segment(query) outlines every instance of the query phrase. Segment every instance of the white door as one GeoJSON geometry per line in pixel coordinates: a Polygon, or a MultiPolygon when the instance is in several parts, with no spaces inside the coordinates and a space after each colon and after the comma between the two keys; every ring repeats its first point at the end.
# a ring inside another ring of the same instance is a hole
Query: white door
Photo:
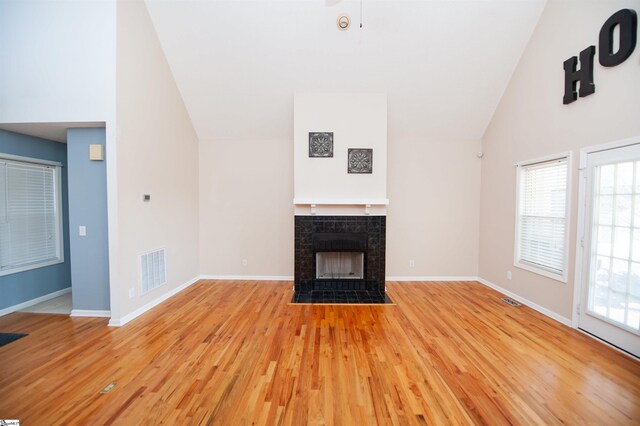
{"type": "Polygon", "coordinates": [[[584,250],[579,323],[580,328],[640,358],[640,144],[591,153],[587,154],[584,250]]]}

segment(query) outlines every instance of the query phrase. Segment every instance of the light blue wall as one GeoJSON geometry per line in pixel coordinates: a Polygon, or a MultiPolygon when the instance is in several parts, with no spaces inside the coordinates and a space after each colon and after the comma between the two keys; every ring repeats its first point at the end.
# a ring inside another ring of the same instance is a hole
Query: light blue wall
{"type": "Polygon", "coordinates": [[[67,146],[62,143],[1,130],[0,131],[0,153],[22,156],[60,162],[65,166],[62,170],[62,197],[63,217],[64,263],[44,267],[4,276],[0,276],[0,310],[60,290],[67,288],[71,286],[69,239],[69,226],[67,162],[67,146]]]}
{"type": "Polygon", "coordinates": [[[99,144],[105,147],[105,128],[68,128],[67,136],[69,192],[69,213],[72,287],[73,309],[82,310],[110,310],[109,276],[106,175],[106,161],[90,161],[89,156],[89,144],[99,144]],[[86,227],[86,236],[79,236],[79,229],[81,225],[86,227]]]}

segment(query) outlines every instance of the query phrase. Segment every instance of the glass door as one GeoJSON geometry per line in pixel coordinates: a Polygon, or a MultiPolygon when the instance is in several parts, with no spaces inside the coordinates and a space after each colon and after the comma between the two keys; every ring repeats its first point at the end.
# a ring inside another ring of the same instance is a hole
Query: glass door
{"type": "Polygon", "coordinates": [[[580,328],[636,356],[640,356],[640,144],[592,153],[587,156],[587,183],[583,271],[582,296],[579,323],[580,328]]]}

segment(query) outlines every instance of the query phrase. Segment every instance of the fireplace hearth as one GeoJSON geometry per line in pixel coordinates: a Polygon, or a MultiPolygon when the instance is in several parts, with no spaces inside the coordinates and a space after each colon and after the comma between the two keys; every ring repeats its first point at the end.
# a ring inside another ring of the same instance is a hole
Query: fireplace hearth
{"type": "Polygon", "coordinates": [[[385,256],[386,216],[295,216],[295,261],[294,287],[295,291],[293,302],[300,303],[390,303],[385,293],[385,256]]]}

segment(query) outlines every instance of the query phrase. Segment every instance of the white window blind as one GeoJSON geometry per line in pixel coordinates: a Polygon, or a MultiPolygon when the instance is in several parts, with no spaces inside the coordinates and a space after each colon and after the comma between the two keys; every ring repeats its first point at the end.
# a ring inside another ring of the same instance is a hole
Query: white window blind
{"type": "Polygon", "coordinates": [[[60,181],[60,168],[55,166],[0,159],[0,275],[4,275],[51,264],[62,262],[63,256],[61,230],[60,181]]]}
{"type": "Polygon", "coordinates": [[[538,272],[558,278],[566,278],[567,213],[568,157],[564,156],[553,160],[530,164],[521,164],[518,169],[518,209],[516,241],[516,265],[538,272]]]}

